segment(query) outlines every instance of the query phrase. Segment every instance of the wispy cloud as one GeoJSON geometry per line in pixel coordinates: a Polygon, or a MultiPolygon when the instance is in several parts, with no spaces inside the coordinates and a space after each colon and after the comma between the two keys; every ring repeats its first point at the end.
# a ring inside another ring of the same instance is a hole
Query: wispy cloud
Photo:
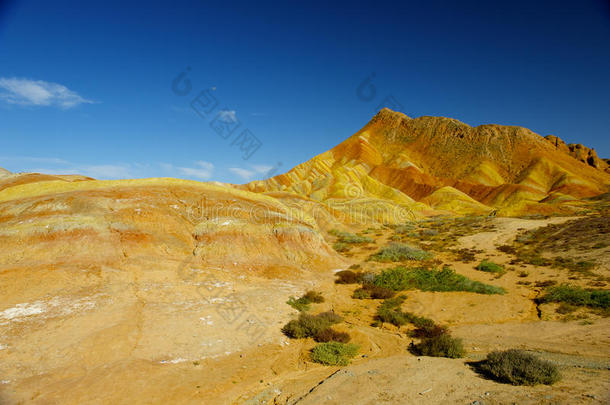
{"type": "Polygon", "coordinates": [[[273,169],[273,166],[265,165],[250,165],[248,169],[240,167],[232,167],[227,169],[232,173],[247,181],[251,179],[256,175],[266,174],[273,169]]]}
{"type": "Polygon", "coordinates": [[[0,77],[0,99],[10,104],[29,106],[54,106],[66,109],[74,107],[81,104],[90,103],[94,103],[94,101],[83,98],[77,93],[58,83],[47,82],[40,80],[35,80],[19,78],[8,78],[0,77]]]}
{"type": "Polygon", "coordinates": [[[203,161],[196,162],[196,167],[177,167],[179,172],[186,176],[193,177],[204,180],[211,178],[214,170],[214,166],[212,163],[203,161]]]}
{"type": "Polygon", "coordinates": [[[219,119],[227,123],[232,123],[237,122],[237,118],[236,111],[234,110],[221,110],[218,114],[219,119]]]}
{"type": "Polygon", "coordinates": [[[0,157],[0,163],[6,166],[13,172],[32,172],[50,174],[78,174],[98,179],[127,179],[153,177],[173,177],[197,180],[207,180],[211,178],[214,172],[214,164],[204,161],[197,161],[191,166],[178,166],[166,163],[145,164],[139,163],[121,163],[90,165],[74,163],[58,158],[42,158],[34,157],[8,158],[0,157]]]}
{"type": "Polygon", "coordinates": [[[249,180],[255,173],[254,171],[242,168],[234,167],[230,168],[229,167],[229,171],[245,180],[249,180]]]}
{"type": "Polygon", "coordinates": [[[53,157],[42,157],[20,156],[0,156],[0,162],[5,163],[10,162],[8,163],[13,163],[17,162],[18,163],[22,162],[42,164],[65,164],[70,163],[64,159],[53,157]]]}
{"type": "Polygon", "coordinates": [[[138,170],[134,166],[127,164],[114,164],[92,165],[85,165],[70,164],[57,167],[35,167],[26,171],[31,172],[55,175],[68,174],[77,174],[102,180],[117,179],[126,179],[142,177],[147,177],[145,176],[138,176],[138,170]]]}

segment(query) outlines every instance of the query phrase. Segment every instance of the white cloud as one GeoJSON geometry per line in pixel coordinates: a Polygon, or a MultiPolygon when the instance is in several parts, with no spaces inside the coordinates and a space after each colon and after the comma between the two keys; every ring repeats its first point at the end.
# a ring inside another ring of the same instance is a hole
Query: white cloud
{"type": "Polygon", "coordinates": [[[0,77],[0,99],[10,104],[29,106],[56,106],[66,109],[74,107],[80,104],[89,103],[94,103],[94,101],[85,99],[75,92],[60,84],[38,80],[14,78],[8,78],[0,77]]]}
{"type": "Polygon", "coordinates": [[[258,174],[266,174],[273,169],[273,166],[265,165],[250,165],[250,169],[243,168],[237,167],[233,167],[229,168],[229,171],[245,180],[250,180],[254,176],[258,174]]]}
{"type": "Polygon", "coordinates": [[[178,171],[183,174],[183,175],[205,180],[210,178],[213,174],[214,166],[211,162],[199,161],[195,163],[197,167],[192,168],[190,167],[177,167],[178,171]]]}
{"type": "Polygon", "coordinates": [[[20,156],[0,156],[0,161],[4,163],[8,162],[13,163],[21,163],[25,162],[30,163],[59,164],[66,164],[69,162],[63,159],[54,157],[42,157],[20,156]]]}
{"type": "Polygon", "coordinates": [[[103,180],[108,179],[126,179],[139,177],[130,165],[117,165],[107,164],[105,165],[72,165],[54,168],[49,167],[45,168],[39,168],[29,169],[26,171],[31,172],[57,175],[64,174],[76,174],[103,180]]]}
{"type": "Polygon", "coordinates": [[[108,164],[106,165],[99,165],[87,166],[77,173],[86,175],[87,176],[99,179],[124,179],[136,177],[130,165],[112,165],[108,164]]]}
{"type": "Polygon", "coordinates": [[[229,168],[229,171],[245,180],[249,180],[255,173],[254,171],[236,167],[231,167],[233,168],[229,168]]]}
{"type": "Polygon", "coordinates": [[[251,165],[252,168],[258,173],[266,173],[273,169],[273,166],[267,165],[251,165]]]}
{"type": "Polygon", "coordinates": [[[221,110],[218,114],[219,119],[224,122],[229,123],[233,123],[238,121],[235,110],[221,110]]]}
{"type": "Polygon", "coordinates": [[[68,162],[62,159],[46,158],[30,158],[30,160],[14,161],[17,163],[16,168],[9,164],[13,172],[32,172],[50,174],[78,174],[102,180],[111,179],[126,179],[156,177],[169,177],[188,178],[198,180],[207,180],[213,175],[214,167],[213,163],[202,161],[196,161],[192,167],[175,166],[167,163],[149,164],[129,163],[90,165],[85,165],[68,162]],[[46,167],[31,167],[27,162],[42,162],[46,163],[46,167]]]}

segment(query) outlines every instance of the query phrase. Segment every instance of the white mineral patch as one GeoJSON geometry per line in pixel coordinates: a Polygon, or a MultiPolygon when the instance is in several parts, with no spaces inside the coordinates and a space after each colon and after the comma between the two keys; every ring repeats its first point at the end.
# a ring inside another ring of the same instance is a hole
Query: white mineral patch
{"type": "Polygon", "coordinates": [[[45,314],[51,312],[51,315],[67,315],[76,312],[93,309],[96,305],[95,301],[90,297],[73,300],[58,297],[54,297],[48,301],[37,301],[30,303],[20,303],[11,308],[6,309],[0,313],[0,321],[4,320],[14,322],[21,322],[26,318],[35,315],[45,314]]]}
{"type": "Polygon", "coordinates": [[[41,301],[37,301],[32,303],[22,303],[18,304],[14,307],[5,310],[0,313],[0,319],[11,320],[16,320],[20,318],[43,313],[46,311],[47,307],[45,303],[41,301]]]}
{"type": "Polygon", "coordinates": [[[202,321],[207,325],[212,325],[214,324],[212,318],[211,320],[212,316],[210,315],[207,316],[198,318],[202,321]]]}

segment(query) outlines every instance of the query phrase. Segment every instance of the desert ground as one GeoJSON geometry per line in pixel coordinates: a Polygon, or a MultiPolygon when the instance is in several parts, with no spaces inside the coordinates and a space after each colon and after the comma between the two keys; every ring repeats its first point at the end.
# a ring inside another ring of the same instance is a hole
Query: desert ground
{"type": "MultiPolygon", "coordinates": [[[[408,291],[403,308],[448,326],[454,336],[463,339],[467,354],[463,359],[434,358],[409,354],[409,327],[371,326],[379,300],[358,300],[351,298],[355,285],[335,284],[335,273],[355,264],[368,271],[377,272],[394,265],[367,260],[372,253],[389,242],[396,230],[384,225],[353,230],[372,237],[373,243],[358,244],[343,254],[346,264],[328,272],[304,273],[299,277],[240,275],[218,268],[196,268],[188,259],[160,261],[145,257],[129,258],[130,277],[116,269],[102,268],[100,274],[72,275],[74,284],[89,283],[88,293],[75,291],[62,298],[18,303],[0,312],[1,374],[0,397],[3,403],[158,403],[255,404],[498,403],[607,403],[610,398],[610,321],[606,315],[582,307],[568,314],[558,314],[556,304],[535,302],[549,280],[586,286],[608,286],[608,233],[596,233],[595,240],[607,246],[580,252],[585,256],[597,256],[599,265],[591,272],[577,273],[564,268],[509,263],[516,257],[497,248],[511,244],[519,234],[554,224],[560,230],[587,217],[509,218],[473,217],[465,227],[447,226],[428,240],[429,249],[435,252],[435,259],[469,278],[505,288],[505,295],[489,295],[464,292],[438,292],[408,291]],[[298,312],[285,303],[290,296],[297,296],[310,289],[319,290],[327,300],[312,307],[311,312],[332,310],[345,318],[338,328],[348,332],[360,349],[349,366],[331,367],[313,363],[308,355],[315,342],[311,339],[289,339],[281,333],[281,327],[298,312]],[[563,378],[555,385],[517,386],[496,382],[477,372],[473,364],[483,359],[490,350],[520,348],[550,361],[559,367],[563,378]],[[475,265],[485,257],[509,269],[500,277],[476,270],[475,265]],[[237,310],[246,312],[234,321],[223,306],[232,299],[238,300],[237,310]],[[454,254],[461,249],[475,249],[474,261],[465,263],[454,254]],[[265,326],[263,330],[255,327],[258,321],[265,326]]],[[[583,232],[569,242],[575,244],[592,236],[583,232]]],[[[67,277],[65,272],[58,271],[46,283],[67,277]]],[[[36,283],[25,279],[23,289],[36,283]]],[[[431,222],[422,219],[419,224],[428,227],[431,222]]],[[[452,221],[449,216],[434,222],[452,221]]]]}

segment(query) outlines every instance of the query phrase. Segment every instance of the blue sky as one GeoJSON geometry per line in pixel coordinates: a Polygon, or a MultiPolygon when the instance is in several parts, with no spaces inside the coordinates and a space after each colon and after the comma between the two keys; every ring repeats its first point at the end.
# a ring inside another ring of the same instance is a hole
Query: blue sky
{"type": "Polygon", "coordinates": [[[452,117],[472,125],[491,123],[525,126],[541,134],[554,134],[566,140],[594,147],[602,157],[610,157],[610,11],[603,0],[564,1],[458,2],[287,2],[137,2],[133,1],[0,1],[0,166],[13,171],[79,172],[99,178],[166,176],[240,183],[284,171],[337,144],[364,126],[382,104],[397,104],[408,116],[437,115],[452,117]],[[180,96],[186,82],[180,80],[175,92],[171,83],[182,72],[187,72],[191,92],[180,96]],[[358,88],[368,77],[376,93],[358,92],[358,88]],[[190,107],[195,98],[201,116],[190,107]]]}

